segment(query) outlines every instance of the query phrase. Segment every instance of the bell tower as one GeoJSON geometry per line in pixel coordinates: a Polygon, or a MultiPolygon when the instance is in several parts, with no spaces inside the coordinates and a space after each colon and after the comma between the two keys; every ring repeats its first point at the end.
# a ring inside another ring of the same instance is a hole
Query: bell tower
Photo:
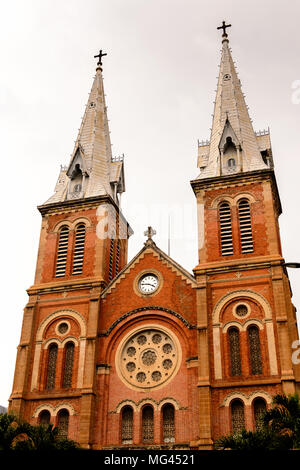
{"type": "Polygon", "coordinates": [[[34,284],[28,290],[29,300],[25,308],[20,342],[18,349],[13,387],[10,399],[10,411],[29,421],[34,417],[37,421],[51,416],[51,423],[58,425],[53,420],[67,420],[69,429],[79,426],[80,443],[89,443],[91,427],[90,419],[92,415],[95,397],[95,365],[96,343],[98,329],[100,293],[109,282],[127,264],[127,244],[131,230],[121,210],[120,203],[121,195],[125,190],[124,167],[123,157],[112,156],[102,75],[102,58],[105,54],[100,51],[96,73],[69,165],[61,168],[54,193],[46,202],[38,207],[42,217],[41,231],[34,284]],[[76,416],[80,408],[80,421],[76,416]],[[40,419],[40,413],[44,413],[46,417],[40,419]]]}
{"type": "Polygon", "coordinates": [[[274,170],[269,130],[254,132],[239,80],[231,54],[226,28],[230,27],[223,21],[222,50],[210,140],[199,143],[198,158],[199,177],[190,182],[197,200],[198,222],[198,263],[194,270],[197,281],[197,299],[198,348],[200,357],[198,375],[199,404],[201,412],[200,429],[200,447],[205,448],[221,435],[242,429],[255,429],[259,409],[269,406],[275,393],[293,393],[299,389],[299,366],[292,363],[292,344],[298,337],[295,309],[291,301],[291,290],[282,255],[278,219],[281,212],[281,205],[274,170]]]}

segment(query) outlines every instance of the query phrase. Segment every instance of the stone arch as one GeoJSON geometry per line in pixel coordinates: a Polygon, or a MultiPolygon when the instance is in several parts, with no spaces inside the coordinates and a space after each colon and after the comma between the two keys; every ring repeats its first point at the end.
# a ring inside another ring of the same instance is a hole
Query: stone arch
{"type": "Polygon", "coordinates": [[[262,308],[265,314],[265,320],[272,319],[272,310],[270,305],[263,295],[260,294],[251,290],[245,290],[239,290],[233,291],[225,295],[218,301],[213,310],[212,319],[213,317],[213,324],[216,325],[220,323],[220,315],[224,307],[228,302],[237,299],[235,298],[247,297],[257,302],[262,308]]]}
{"type": "Polygon", "coordinates": [[[238,205],[239,201],[243,199],[247,199],[248,200],[250,204],[255,203],[256,201],[253,195],[247,192],[244,192],[240,193],[234,197],[234,205],[238,205]]]}
{"type": "Polygon", "coordinates": [[[251,325],[255,325],[256,326],[261,330],[265,329],[263,324],[260,320],[256,319],[249,319],[243,324],[242,329],[244,331],[246,331],[251,325]]]}
{"type": "Polygon", "coordinates": [[[49,411],[50,415],[53,416],[54,416],[54,412],[55,408],[50,404],[40,404],[34,411],[32,417],[34,418],[38,418],[39,414],[43,411],[49,411]]]}
{"type": "Polygon", "coordinates": [[[73,227],[71,226],[73,225],[70,221],[66,220],[64,220],[59,222],[53,227],[52,231],[53,233],[57,233],[63,226],[66,226],[70,229],[68,230],[72,230],[73,227]]]}
{"type": "Polygon", "coordinates": [[[67,403],[62,403],[58,405],[57,405],[54,410],[54,416],[57,416],[58,412],[63,409],[66,409],[69,413],[70,416],[76,414],[74,408],[71,404],[67,403]]]}
{"type": "Polygon", "coordinates": [[[260,390],[258,391],[252,392],[248,397],[248,401],[249,405],[252,405],[254,400],[258,398],[264,399],[269,406],[272,402],[272,396],[268,393],[262,390],[260,390]]]}
{"type": "Polygon", "coordinates": [[[238,328],[240,332],[243,331],[243,325],[240,323],[236,321],[231,321],[227,323],[223,326],[223,333],[227,333],[227,332],[230,327],[234,327],[238,328]]]}
{"type": "Polygon", "coordinates": [[[220,203],[224,202],[228,202],[230,206],[232,206],[234,202],[234,200],[231,196],[227,195],[219,195],[221,196],[217,196],[210,204],[211,208],[217,209],[220,204],[220,203]]]}
{"type": "Polygon", "coordinates": [[[129,406],[132,407],[133,411],[135,412],[139,411],[138,410],[137,404],[134,401],[130,400],[125,400],[121,402],[116,406],[115,413],[120,414],[122,410],[125,406],[129,406]]]}
{"type": "Polygon", "coordinates": [[[158,411],[161,411],[163,406],[167,404],[170,404],[174,406],[175,410],[179,410],[180,408],[180,407],[177,401],[173,398],[165,398],[161,400],[158,405],[158,411]]]}
{"type": "Polygon", "coordinates": [[[43,343],[43,349],[48,349],[50,345],[55,343],[56,345],[57,343],[58,348],[61,348],[62,346],[61,341],[59,339],[53,338],[49,338],[48,340],[43,343]]]}
{"type": "Polygon", "coordinates": [[[68,316],[72,318],[79,323],[81,332],[81,336],[86,336],[86,322],[83,316],[78,312],[74,310],[70,309],[65,309],[63,310],[55,311],[46,317],[39,326],[36,336],[36,341],[43,341],[43,335],[46,328],[49,324],[51,322],[57,318],[61,317],[62,316],[68,316]]]}
{"type": "Polygon", "coordinates": [[[144,406],[152,406],[154,411],[157,411],[158,407],[157,403],[154,399],[150,398],[145,398],[141,400],[140,400],[137,405],[137,411],[139,411],[140,412],[144,406]]]}
{"type": "Polygon", "coordinates": [[[233,401],[237,399],[241,401],[245,405],[243,406],[247,405],[247,397],[244,393],[240,392],[233,392],[229,394],[228,394],[223,401],[224,402],[220,405],[222,406],[229,407],[233,401]]]}

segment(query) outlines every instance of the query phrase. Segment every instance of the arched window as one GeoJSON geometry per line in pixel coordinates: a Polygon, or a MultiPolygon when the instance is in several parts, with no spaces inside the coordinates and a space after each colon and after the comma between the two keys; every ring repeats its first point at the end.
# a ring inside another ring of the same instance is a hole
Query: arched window
{"type": "Polygon", "coordinates": [[[170,404],[165,404],[162,409],[163,421],[163,442],[167,443],[170,442],[175,442],[175,419],[174,406],[170,404]]]}
{"type": "Polygon", "coordinates": [[[122,410],[121,434],[122,444],[131,444],[133,441],[133,409],[129,406],[125,406],[122,410]]]}
{"type": "Polygon", "coordinates": [[[219,214],[220,230],[221,248],[221,252],[222,256],[231,255],[233,254],[232,225],[231,220],[231,209],[229,203],[225,202],[222,202],[219,207],[219,214]]]}
{"type": "Polygon", "coordinates": [[[248,329],[248,333],[249,347],[250,357],[251,373],[254,375],[262,374],[262,364],[260,344],[259,331],[258,327],[254,325],[251,325],[248,329]]]}
{"type": "Polygon", "coordinates": [[[146,443],[150,443],[153,442],[154,436],[154,421],[153,408],[150,406],[145,406],[142,411],[142,442],[146,443]]]}
{"type": "Polygon", "coordinates": [[[228,330],[229,343],[230,355],[231,375],[234,376],[240,376],[241,374],[241,365],[240,348],[240,344],[239,331],[237,328],[233,327],[228,330]]]}
{"type": "Polygon", "coordinates": [[[262,423],[262,421],[261,419],[263,414],[266,410],[266,403],[264,399],[260,398],[256,398],[254,401],[253,406],[254,415],[255,429],[257,430],[261,427],[262,423]]]}
{"type": "Polygon", "coordinates": [[[228,167],[230,168],[234,168],[236,165],[235,160],[234,158],[230,158],[227,163],[228,167]]]}
{"type": "Polygon", "coordinates": [[[57,360],[57,355],[58,347],[56,343],[53,343],[49,346],[48,351],[48,355],[47,372],[46,389],[50,390],[54,388],[55,386],[56,364],[57,360]]]}
{"type": "Polygon", "coordinates": [[[38,420],[40,425],[47,426],[50,424],[50,412],[47,410],[43,410],[39,415],[39,420],[38,420]]]}
{"type": "Polygon", "coordinates": [[[251,222],[251,218],[249,200],[243,199],[238,203],[239,223],[240,229],[241,249],[242,253],[248,253],[253,252],[253,242],[251,222]]]}
{"type": "Polygon", "coordinates": [[[73,275],[77,274],[81,274],[83,269],[84,254],[85,240],[85,235],[86,229],[84,224],[78,224],[76,228],[75,235],[75,240],[73,256],[73,268],[72,273],[73,275]]]}
{"type": "Polygon", "coordinates": [[[244,406],[244,404],[239,400],[234,400],[231,405],[231,410],[232,428],[232,432],[234,433],[238,433],[242,431],[245,427],[244,406]]]}
{"type": "Polygon", "coordinates": [[[68,437],[69,417],[69,412],[65,409],[61,409],[58,413],[58,418],[57,422],[58,432],[59,436],[63,438],[67,438],[68,437]]]}
{"type": "Polygon", "coordinates": [[[63,382],[63,387],[66,388],[72,387],[73,364],[74,358],[74,343],[72,342],[68,342],[65,347],[64,350],[64,361],[63,382]]]}
{"type": "Polygon", "coordinates": [[[55,276],[57,277],[61,277],[65,276],[66,271],[67,253],[68,249],[69,233],[69,229],[67,226],[63,226],[60,230],[59,234],[59,238],[57,251],[56,270],[55,276]]]}

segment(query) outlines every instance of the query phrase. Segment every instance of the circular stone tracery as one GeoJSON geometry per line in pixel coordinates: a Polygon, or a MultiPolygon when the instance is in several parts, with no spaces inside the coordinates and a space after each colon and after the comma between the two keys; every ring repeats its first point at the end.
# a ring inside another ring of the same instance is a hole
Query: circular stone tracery
{"type": "Polygon", "coordinates": [[[178,360],[178,348],[177,344],[171,337],[171,335],[157,329],[149,328],[135,333],[127,339],[119,351],[118,358],[118,369],[121,373],[123,378],[131,385],[138,388],[151,388],[159,386],[169,380],[177,368],[178,360]]]}

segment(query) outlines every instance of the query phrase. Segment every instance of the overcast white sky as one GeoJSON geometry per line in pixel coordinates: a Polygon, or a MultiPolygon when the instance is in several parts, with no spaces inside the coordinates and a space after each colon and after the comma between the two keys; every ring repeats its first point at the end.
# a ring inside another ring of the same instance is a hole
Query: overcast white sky
{"type": "MultiPolygon", "coordinates": [[[[95,71],[95,55],[101,47],[108,55],[104,60],[104,81],[114,155],[125,154],[126,190],[122,203],[125,213],[135,232],[129,243],[129,260],[140,249],[144,240],[143,232],[150,223],[157,229],[156,243],[167,252],[167,213],[171,214],[171,256],[190,271],[197,263],[196,228],[196,207],[189,181],[197,176],[197,139],[209,138],[221,45],[221,33],[216,30],[223,20],[231,23],[230,44],[256,131],[270,126],[276,173],[283,209],[280,222],[283,251],[286,261],[300,261],[299,182],[300,157],[299,130],[300,101],[299,34],[300,3],[296,0],[286,2],[270,0],[208,0],[11,0],[1,4],[0,31],[1,57],[0,92],[0,109],[2,161],[2,209],[1,252],[2,322],[0,347],[1,369],[0,405],[6,406],[11,391],[17,346],[19,341],[24,307],[27,301],[26,289],[33,284],[41,218],[36,206],[46,201],[53,192],[60,164],[68,164],[95,71]]],[[[300,270],[289,270],[294,304],[300,308],[300,270]]]]}

